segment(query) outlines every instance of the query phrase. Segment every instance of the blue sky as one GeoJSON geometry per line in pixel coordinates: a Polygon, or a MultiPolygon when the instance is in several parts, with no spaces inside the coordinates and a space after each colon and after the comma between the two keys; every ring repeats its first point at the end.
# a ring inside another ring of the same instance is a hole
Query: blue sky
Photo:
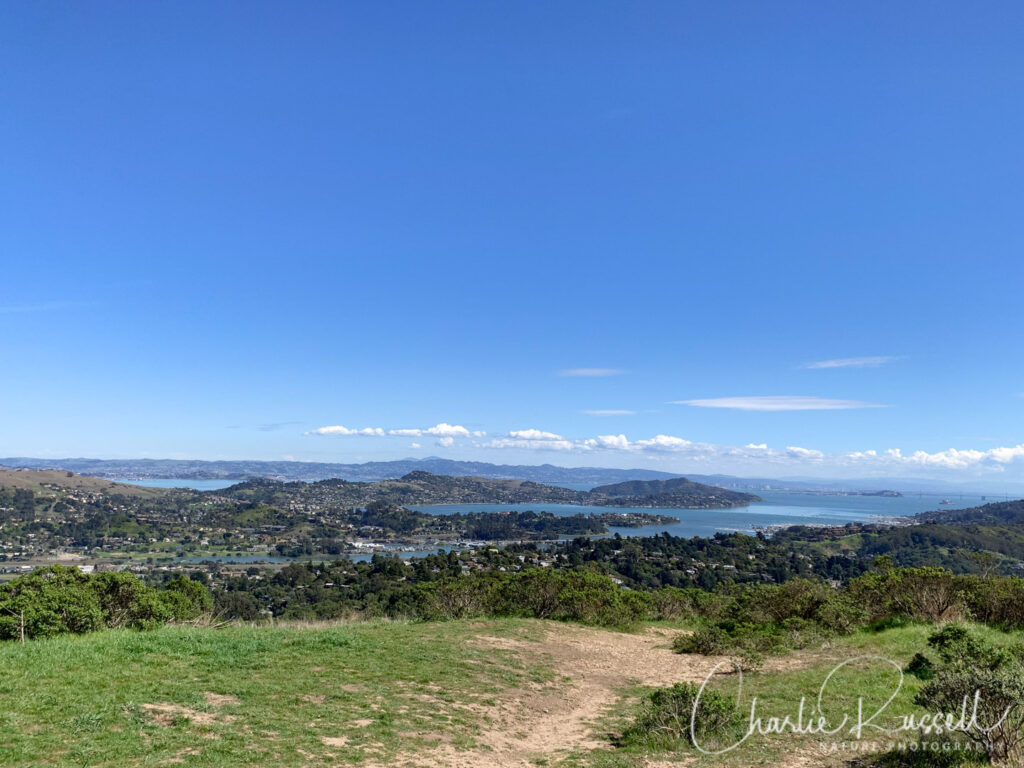
{"type": "Polygon", "coordinates": [[[360,460],[436,455],[510,463],[629,466],[776,476],[909,475],[1024,479],[1024,365],[1021,354],[1024,271],[1024,98],[1024,7],[1017,3],[479,2],[5,3],[0,10],[0,248],[3,270],[0,286],[0,455],[360,460]]]}

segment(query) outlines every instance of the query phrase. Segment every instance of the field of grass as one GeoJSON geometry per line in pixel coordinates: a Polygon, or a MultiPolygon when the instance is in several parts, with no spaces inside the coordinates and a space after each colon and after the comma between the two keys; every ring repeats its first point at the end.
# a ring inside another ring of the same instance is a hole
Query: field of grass
{"type": "MultiPolygon", "coordinates": [[[[630,634],[531,620],[491,620],[432,623],[369,622],[356,624],[210,628],[169,627],[152,632],[115,631],[0,646],[0,766],[238,766],[242,765],[307,766],[334,764],[437,766],[452,764],[471,766],[547,765],[568,768],[639,768],[652,763],[696,766],[813,765],[846,767],[857,754],[822,752],[821,745],[853,741],[846,730],[825,738],[808,734],[756,735],[723,756],[704,756],[688,747],[669,754],[638,747],[616,748],[615,737],[627,725],[644,686],[684,679],[700,682],[719,658],[680,656],[667,649],[675,628],[662,624],[630,634]]],[[[802,696],[809,716],[823,682],[839,662],[863,656],[889,658],[902,668],[921,649],[934,627],[919,624],[858,633],[827,646],[767,660],[764,670],[744,675],[740,699],[745,718],[756,695],[759,716],[796,718],[802,696]]],[[[823,698],[824,713],[834,726],[846,715],[856,719],[858,698],[868,714],[878,709],[900,686],[900,673],[879,658],[849,664],[834,676],[823,698]]],[[[901,688],[878,723],[891,724],[904,715],[923,711],[912,703],[921,681],[904,675],[901,688]]],[[[736,696],[739,677],[731,674],[713,677],[712,687],[736,696]]],[[[1004,645],[1016,637],[978,626],[978,631],[1004,645]]],[[[882,742],[890,737],[868,730],[864,740],[882,742]]]]}
{"type": "MultiPolygon", "coordinates": [[[[532,664],[528,669],[515,653],[472,645],[473,628],[465,623],[432,624],[371,623],[320,628],[168,628],[146,633],[119,631],[0,646],[0,766],[119,766],[188,764],[198,766],[258,765],[309,766],[340,762],[385,761],[398,752],[412,752],[445,740],[457,747],[472,747],[474,726],[494,696],[507,688],[542,682],[552,677],[550,669],[532,664]]],[[[487,631],[524,638],[533,630],[526,622],[492,622],[487,631]]]]}

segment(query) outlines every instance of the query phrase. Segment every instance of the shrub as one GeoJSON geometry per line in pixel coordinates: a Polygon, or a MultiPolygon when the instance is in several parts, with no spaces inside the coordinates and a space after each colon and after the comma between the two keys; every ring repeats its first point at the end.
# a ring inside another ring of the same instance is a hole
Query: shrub
{"type": "Polygon", "coordinates": [[[222,591],[217,594],[215,604],[215,612],[218,617],[225,619],[237,619],[245,621],[257,621],[261,616],[259,603],[250,593],[241,591],[222,591]]]}
{"type": "Polygon", "coordinates": [[[88,576],[77,569],[55,565],[40,569],[0,586],[0,639],[19,639],[23,628],[25,639],[38,638],[70,633],[75,634],[111,627],[150,629],[169,621],[191,619],[212,609],[212,597],[204,585],[181,578],[173,580],[162,590],[148,586],[132,574],[108,572],[88,576]]]}
{"type": "Polygon", "coordinates": [[[976,706],[977,717],[970,720],[964,734],[995,763],[1018,761],[1024,756],[1024,669],[1019,656],[993,645],[964,627],[950,625],[929,637],[929,644],[940,656],[941,664],[936,668],[934,678],[918,692],[914,702],[931,710],[954,713],[965,707],[970,711],[976,706]]]}
{"type": "Polygon", "coordinates": [[[928,640],[928,645],[936,650],[946,668],[955,667],[959,668],[992,670],[1009,665],[1014,660],[1012,655],[1008,650],[995,646],[981,638],[963,625],[949,625],[933,633],[928,640]]]}
{"type": "Polygon", "coordinates": [[[721,739],[731,738],[743,721],[736,704],[718,692],[703,690],[693,683],[681,683],[668,688],[657,689],[644,697],[634,721],[623,733],[620,743],[672,750],[682,744],[692,745],[696,743],[703,747],[711,747],[721,739]]]}
{"type": "Polygon", "coordinates": [[[0,639],[18,639],[24,626],[25,638],[38,638],[67,633],[84,633],[102,628],[104,624],[104,612],[96,592],[90,588],[90,577],[76,569],[55,565],[40,569],[0,586],[0,639]]]}
{"type": "Polygon", "coordinates": [[[742,667],[749,669],[759,666],[764,656],[784,653],[790,650],[801,649],[820,642],[826,637],[820,627],[812,621],[796,618],[790,618],[778,623],[763,623],[759,624],[723,621],[704,627],[693,633],[680,635],[675,638],[671,647],[678,653],[695,653],[705,655],[717,655],[734,654],[740,658],[742,667]]]}
{"type": "Polygon", "coordinates": [[[676,587],[666,587],[651,592],[652,613],[655,619],[672,620],[695,615],[694,605],[687,590],[676,587]]]}
{"type": "Polygon", "coordinates": [[[171,613],[171,618],[176,621],[190,621],[202,615],[212,613],[214,606],[213,598],[208,588],[200,582],[178,576],[168,582],[160,594],[171,613]]]}
{"type": "Polygon", "coordinates": [[[1015,629],[1024,626],[1024,579],[1016,578],[984,578],[977,576],[959,576],[959,582],[966,605],[974,619],[990,624],[1002,626],[1007,629],[1015,629]]]}
{"type": "Polygon", "coordinates": [[[907,673],[925,681],[933,679],[935,675],[935,671],[934,666],[930,659],[921,653],[916,653],[905,669],[907,673]]]}
{"type": "Polygon", "coordinates": [[[108,627],[124,627],[140,629],[150,629],[165,623],[172,618],[172,610],[163,599],[159,591],[146,585],[133,575],[127,573],[103,572],[89,579],[90,587],[98,597],[104,616],[104,624],[108,627]]]}
{"type": "Polygon", "coordinates": [[[561,594],[566,581],[562,572],[547,568],[537,568],[520,573],[507,581],[501,595],[503,612],[524,615],[542,619],[554,618],[561,608],[561,594]]]}
{"type": "Polygon", "coordinates": [[[488,614],[493,604],[492,591],[493,579],[470,577],[457,577],[420,585],[419,591],[420,603],[419,613],[425,618],[455,619],[473,617],[488,614]]]}
{"type": "Polygon", "coordinates": [[[651,592],[651,598],[653,617],[660,619],[674,619],[691,616],[713,619],[719,619],[735,601],[734,597],[722,593],[712,592],[697,588],[665,587],[651,592]]]}
{"type": "Polygon", "coordinates": [[[924,567],[920,568],[893,568],[878,572],[871,572],[855,579],[848,585],[847,593],[853,601],[867,610],[871,621],[878,621],[894,615],[900,615],[915,619],[929,621],[947,621],[965,618],[968,614],[963,588],[959,579],[951,572],[941,568],[924,567]]]}
{"type": "Polygon", "coordinates": [[[715,626],[702,628],[692,633],[676,635],[672,643],[672,650],[677,653],[684,654],[717,655],[724,654],[732,648],[730,636],[722,628],[715,626]]]}

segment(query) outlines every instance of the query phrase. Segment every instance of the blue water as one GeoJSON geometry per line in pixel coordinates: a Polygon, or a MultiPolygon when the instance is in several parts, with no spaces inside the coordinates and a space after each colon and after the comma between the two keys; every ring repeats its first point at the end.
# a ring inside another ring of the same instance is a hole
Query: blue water
{"type": "Polygon", "coordinates": [[[839,525],[849,522],[870,522],[885,518],[908,516],[931,510],[971,507],[986,503],[980,496],[954,497],[951,505],[939,505],[942,497],[909,495],[901,497],[850,496],[796,493],[780,491],[758,491],[764,501],[738,508],[715,510],[696,510],[594,507],[571,505],[533,504],[493,504],[433,505],[412,507],[418,510],[435,514],[449,514],[485,511],[522,510],[545,511],[561,516],[607,512],[647,512],[676,518],[679,523],[635,528],[611,528],[612,533],[617,532],[624,536],[651,536],[666,532],[680,537],[711,536],[718,532],[736,531],[751,534],[761,527],[785,525],[839,525]]]}

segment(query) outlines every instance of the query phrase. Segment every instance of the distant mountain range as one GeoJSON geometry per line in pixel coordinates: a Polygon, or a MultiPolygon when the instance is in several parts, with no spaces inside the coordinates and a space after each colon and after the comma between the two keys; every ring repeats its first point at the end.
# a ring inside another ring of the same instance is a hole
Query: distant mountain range
{"type": "Polygon", "coordinates": [[[541,483],[592,485],[615,483],[628,480],[669,479],[679,475],[654,470],[583,467],[568,468],[551,465],[500,465],[483,462],[457,461],[435,457],[354,464],[286,461],[214,461],[159,459],[95,459],[81,458],[47,459],[24,457],[0,458],[1,466],[37,469],[60,469],[97,477],[120,479],[167,478],[197,480],[243,480],[263,478],[291,481],[313,481],[331,479],[375,481],[399,478],[418,470],[436,475],[526,480],[541,483]]]}

